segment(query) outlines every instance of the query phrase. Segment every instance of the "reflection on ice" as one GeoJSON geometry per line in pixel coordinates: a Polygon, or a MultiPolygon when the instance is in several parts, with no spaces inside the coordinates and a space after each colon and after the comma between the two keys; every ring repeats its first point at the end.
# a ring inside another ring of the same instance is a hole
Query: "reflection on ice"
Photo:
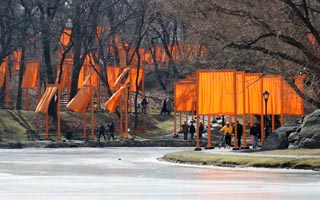
{"type": "Polygon", "coordinates": [[[186,148],[83,148],[79,149],[33,149],[11,150],[0,150],[0,199],[82,199],[214,199],[316,199],[320,199],[320,173],[311,171],[256,169],[252,170],[244,169],[230,169],[214,167],[183,165],[158,161],[157,158],[171,151],[186,150],[186,148]]]}

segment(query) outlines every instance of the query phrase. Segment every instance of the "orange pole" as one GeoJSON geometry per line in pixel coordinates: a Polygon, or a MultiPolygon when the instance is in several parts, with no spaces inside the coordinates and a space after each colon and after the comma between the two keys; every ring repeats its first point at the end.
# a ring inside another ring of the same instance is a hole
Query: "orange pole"
{"type": "Polygon", "coordinates": [[[93,140],[95,139],[94,128],[94,90],[93,86],[89,87],[91,88],[92,97],[91,98],[91,105],[90,103],[91,109],[90,107],[91,113],[91,139],[93,140]]]}
{"type": "Polygon", "coordinates": [[[125,123],[125,138],[127,139],[129,138],[128,133],[128,87],[126,87],[125,91],[124,89],[125,93],[125,100],[124,98],[125,102],[124,102],[125,104],[125,118],[126,116],[125,123]]]}
{"type": "Polygon", "coordinates": [[[100,84],[97,91],[97,111],[100,111],[101,109],[101,97],[100,88],[100,84]]]}
{"type": "MultiPolygon", "coordinates": [[[[261,139],[260,141],[262,145],[264,141],[264,120],[265,122],[264,113],[264,100],[265,99],[261,98],[261,123],[260,121],[261,127],[261,139]]],[[[262,97],[263,91],[263,79],[260,79],[261,83],[262,81],[261,87],[260,94],[262,97]]]]}
{"type": "Polygon", "coordinates": [[[179,123],[180,127],[179,125],[180,128],[182,124],[182,112],[180,110],[179,114],[180,114],[179,118],[180,122],[179,121],[180,125],[179,123]]]}
{"type": "Polygon", "coordinates": [[[200,143],[200,139],[199,124],[199,116],[197,113],[196,117],[197,115],[196,126],[196,146],[194,150],[197,151],[201,151],[200,143]]]}
{"type": "Polygon", "coordinates": [[[285,125],[284,124],[284,115],[283,111],[284,103],[284,99],[283,95],[284,95],[283,89],[284,91],[283,82],[283,78],[281,78],[281,84],[280,82],[281,86],[280,85],[281,89],[280,87],[281,103],[281,108],[280,112],[281,120],[281,126],[285,125]]]}
{"type": "Polygon", "coordinates": [[[30,109],[29,108],[29,99],[28,88],[26,88],[26,100],[25,105],[26,103],[25,107],[26,105],[26,110],[30,109]]]}
{"type": "Polygon", "coordinates": [[[206,147],[204,148],[207,149],[213,149],[213,147],[211,141],[211,127],[210,118],[211,118],[209,114],[208,116],[208,143],[206,147]]]}
{"type": "Polygon", "coordinates": [[[274,122],[275,118],[274,114],[272,114],[272,132],[274,132],[275,128],[275,120],[274,122]]]}
{"type": "Polygon", "coordinates": [[[132,83],[132,75],[131,77],[132,71],[132,67],[130,67],[129,74],[130,82],[129,95],[128,99],[129,97],[129,105],[130,103],[129,111],[132,112],[132,101],[131,96],[133,95],[130,95],[131,89],[132,87],[133,89],[133,84],[134,84],[136,83],[132,83]]]}
{"type": "MultiPolygon", "coordinates": [[[[250,114],[250,129],[253,125],[253,116],[254,115],[250,114]]],[[[253,136],[251,136],[250,139],[250,143],[253,144],[253,136]]]]}
{"type": "Polygon", "coordinates": [[[58,89],[58,93],[57,104],[57,116],[58,120],[57,118],[58,122],[57,121],[58,125],[58,128],[57,126],[58,130],[58,136],[57,140],[60,141],[61,139],[61,132],[60,127],[61,129],[60,124],[60,111],[61,107],[60,102],[61,91],[58,85],[57,84],[58,89]]]}
{"type": "Polygon", "coordinates": [[[8,62],[8,58],[7,56],[4,62],[6,62],[6,67],[5,71],[6,75],[6,81],[5,85],[6,83],[5,90],[5,107],[8,108],[9,106],[9,77],[8,62]]]}
{"type": "Polygon", "coordinates": [[[234,93],[234,120],[235,127],[234,129],[235,131],[234,136],[235,134],[234,139],[234,147],[239,148],[238,146],[237,139],[238,141],[237,133],[238,135],[237,126],[237,122],[236,124],[237,120],[237,83],[236,74],[235,72],[233,77],[234,83],[233,87],[234,93]]]}
{"type": "Polygon", "coordinates": [[[174,119],[174,135],[175,137],[177,133],[176,122],[176,108],[174,108],[174,117],[173,115],[174,119]]]}
{"type": "Polygon", "coordinates": [[[121,98],[119,103],[120,103],[119,109],[120,115],[120,137],[123,138],[123,126],[121,125],[123,125],[122,121],[123,123],[122,114],[122,102],[123,100],[122,95],[121,93],[121,98]]]}
{"type": "Polygon", "coordinates": [[[237,122],[236,124],[237,119],[237,115],[234,116],[234,123],[235,121],[234,125],[235,123],[234,130],[234,136],[235,134],[234,139],[234,147],[236,148],[240,148],[238,146],[237,139],[238,141],[237,132],[238,132],[237,129],[237,122]]]}
{"type": "Polygon", "coordinates": [[[185,118],[188,125],[188,112],[185,112],[185,118]]]}
{"type": "Polygon", "coordinates": [[[49,124],[48,119],[48,110],[46,113],[46,132],[45,139],[48,140],[49,139],[48,128],[49,124]]]}
{"type": "Polygon", "coordinates": [[[144,70],[142,70],[142,100],[145,96],[145,87],[144,74],[144,70]]]}
{"type": "Polygon", "coordinates": [[[83,121],[84,127],[83,138],[84,140],[87,139],[86,130],[86,112],[85,111],[83,117],[84,117],[83,121]]]}
{"type": "MultiPolygon", "coordinates": [[[[200,139],[199,124],[200,121],[198,112],[199,108],[198,110],[199,104],[197,100],[196,111],[197,109],[196,117],[197,121],[196,119],[196,131],[197,135],[196,140],[196,146],[194,150],[197,151],[201,151],[200,143],[200,139]]],[[[195,83],[197,84],[196,87],[197,88],[199,88],[199,81],[198,81],[195,83]]],[[[199,79],[199,74],[197,71],[197,80],[200,80],[199,79]]],[[[198,90],[196,89],[196,96],[198,96],[198,90]]]]}
{"type": "Polygon", "coordinates": [[[40,102],[41,96],[41,91],[40,76],[40,63],[38,66],[37,80],[38,84],[37,82],[38,92],[38,104],[40,102]]]}
{"type": "Polygon", "coordinates": [[[243,116],[242,114],[243,122],[243,138],[244,140],[243,147],[247,148],[245,147],[247,147],[247,143],[246,138],[247,137],[246,130],[246,122],[247,124],[246,119],[246,103],[245,99],[246,100],[245,96],[246,92],[245,83],[245,77],[243,74],[242,78],[242,82],[243,94],[243,116]]]}

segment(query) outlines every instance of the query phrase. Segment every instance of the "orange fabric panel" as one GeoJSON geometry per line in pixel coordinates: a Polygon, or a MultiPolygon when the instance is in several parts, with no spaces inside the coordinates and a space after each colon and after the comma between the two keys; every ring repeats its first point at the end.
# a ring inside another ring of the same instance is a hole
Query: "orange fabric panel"
{"type": "Polygon", "coordinates": [[[128,78],[127,79],[125,83],[127,84],[130,83],[130,92],[136,92],[137,90],[136,83],[137,78],[138,80],[138,88],[141,82],[144,77],[144,69],[142,68],[139,69],[139,77],[138,74],[138,69],[135,67],[130,67],[130,73],[128,78]]]}
{"type": "Polygon", "coordinates": [[[17,71],[21,70],[20,69],[20,65],[22,52],[21,50],[16,50],[14,51],[13,52],[13,68],[17,71]]]}
{"type": "Polygon", "coordinates": [[[106,72],[109,86],[112,91],[114,91],[119,88],[115,87],[115,82],[116,80],[119,76],[121,72],[121,68],[117,66],[107,66],[106,68],[106,72]]]}
{"type": "Polygon", "coordinates": [[[206,47],[203,46],[201,50],[201,55],[199,56],[204,57],[206,56],[206,51],[207,51],[206,47]]]}
{"type": "Polygon", "coordinates": [[[96,29],[96,33],[98,37],[99,39],[101,35],[106,31],[107,27],[103,26],[97,26],[96,29]]]}
{"type": "Polygon", "coordinates": [[[193,45],[193,58],[195,58],[199,56],[200,52],[200,45],[197,43],[193,45]]]}
{"type": "Polygon", "coordinates": [[[164,54],[165,54],[163,46],[158,45],[156,48],[156,61],[158,62],[162,62],[163,53],[164,54]]]}
{"type": "Polygon", "coordinates": [[[234,102],[235,86],[235,71],[233,70],[208,71],[205,70],[197,70],[197,78],[198,84],[197,82],[198,99],[197,104],[198,102],[198,107],[197,114],[201,115],[218,114],[233,115],[235,112],[234,102]]]}
{"type": "Polygon", "coordinates": [[[124,44],[122,45],[118,45],[118,49],[120,64],[120,66],[125,67],[127,64],[127,58],[126,45],[124,44]]]}
{"type": "Polygon", "coordinates": [[[26,69],[24,74],[21,88],[32,88],[36,87],[36,85],[38,77],[38,71],[40,67],[40,62],[38,61],[27,61],[26,64],[26,69]]]}
{"type": "Polygon", "coordinates": [[[8,57],[6,57],[2,62],[0,66],[0,87],[2,87],[4,83],[4,80],[6,76],[6,73],[8,69],[8,57]]]}
{"type": "Polygon", "coordinates": [[[145,52],[145,48],[139,48],[140,63],[140,66],[143,66],[145,60],[144,59],[145,52]]]}
{"type": "Polygon", "coordinates": [[[7,56],[3,61],[0,66],[0,87],[2,87],[4,83],[6,73],[8,69],[8,61],[7,56]]]}
{"type": "Polygon", "coordinates": [[[69,45],[71,37],[72,31],[71,29],[64,29],[64,30],[61,35],[60,38],[59,42],[61,42],[59,43],[66,47],[67,46],[69,45]]]}
{"type": "Polygon", "coordinates": [[[128,60],[131,66],[132,65],[137,66],[138,62],[137,56],[135,50],[135,48],[131,47],[129,49],[128,56],[128,60]]]}
{"type": "Polygon", "coordinates": [[[308,36],[308,38],[310,42],[312,45],[313,47],[315,45],[316,41],[316,40],[313,34],[311,33],[309,33],[308,36]]]}
{"type": "Polygon", "coordinates": [[[121,100],[122,92],[125,90],[126,86],[121,86],[120,89],[115,92],[105,104],[105,108],[111,113],[113,113],[115,111],[119,101],[121,100]]]}
{"type": "Polygon", "coordinates": [[[89,82],[88,85],[92,85],[96,90],[98,90],[100,86],[100,78],[99,74],[101,69],[100,65],[95,65],[95,67],[98,72],[98,73],[95,70],[94,70],[92,74],[89,82]]]}
{"type": "Polygon", "coordinates": [[[244,76],[245,76],[244,72],[236,72],[236,100],[237,114],[244,114],[245,112],[244,102],[245,100],[245,89],[244,85],[245,81],[244,76]]]}
{"type": "Polygon", "coordinates": [[[144,59],[146,64],[153,64],[153,59],[151,53],[145,53],[144,55],[144,59]]]}
{"type": "Polygon", "coordinates": [[[126,75],[127,73],[130,69],[128,66],[127,68],[125,68],[115,81],[114,83],[114,87],[118,87],[119,86],[126,75]]]}
{"type": "MultiPolygon", "coordinates": [[[[283,111],[284,114],[299,115],[303,115],[303,106],[304,102],[302,98],[298,95],[296,93],[292,87],[285,81],[284,82],[283,86],[284,84],[283,100],[284,104],[283,111]]],[[[296,78],[295,82],[298,87],[302,92],[303,90],[303,79],[302,77],[299,81],[299,78],[296,78]]]]}
{"type": "Polygon", "coordinates": [[[84,85],[77,93],[75,97],[67,104],[66,108],[75,112],[84,113],[85,113],[87,107],[92,97],[92,95],[93,91],[91,86],[84,85]]]}
{"type": "MultiPolygon", "coordinates": [[[[267,91],[269,92],[269,96],[267,104],[267,113],[270,114],[275,114],[280,115],[282,110],[282,106],[283,104],[281,96],[282,96],[281,87],[282,81],[282,77],[280,76],[274,75],[270,75],[268,76],[264,76],[263,79],[263,91],[267,91]]],[[[265,109],[264,107],[263,113],[265,113],[265,109]]]]}
{"type": "Polygon", "coordinates": [[[81,68],[78,79],[78,88],[81,88],[85,79],[85,78],[88,74],[90,67],[89,65],[83,65],[81,68]]]}
{"type": "Polygon", "coordinates": [[[196,98],[197,100],[196,93],[196,83],[194,82],[178,82],[180,83],[175,83],[174,91],[175,99],[175,110],[178,111],[195,111],[196,109],[196,98]]]}
{"type": "MultiPolygon", "coordinates": [[[[65,59],[64,63],[63,64],[61,78],[60,84],[60,88],[62,89],[67,85],[71,83],[72,77],[73,61],[70,59],[65,59]]],[[[59,70],[60,66],[61,65],[57,65],[57,71],[59,70]]]]}
{"type": "Polygon", "coordinates": [[[90,64],[95,65],[95,62],[92,54],[90,53],[91,54],[87,54],[84,61],[83,65],[92,65],[90,64]]]}
{"type": "Polygon", "coordinates": [[[120,44],[121,35],[119,34],[115,34],[114,36],[116,45],[120,44]]]}
{"type": "Polygon", "coordinates": [[[58,86],[54,85],[47,84],[46,89],[39,102],[36,108],[35,112],[41,112],[46,113],[48,112],[48,108],[51,100],[58,89],[58,86]]]}
{"type": "Polygon", "coordinates": [[[245,96],[246,108],[246,113],[251,114],[259,114],[259,115],[263,112],[262,107],[262,93],[263,93],[262,89],[263,80],[262,82],[261,74],[245,74],[245,92],[246,98],[245,96]]]}
{"type": "Polygon", "coordinates": [[[177,51],[178,55],[177,56],[177,60],[180,61],[184,60],[185,53],[184,49],[184,45],[183,44],[179,44],[178,46],[177,44],[177,51]]]}

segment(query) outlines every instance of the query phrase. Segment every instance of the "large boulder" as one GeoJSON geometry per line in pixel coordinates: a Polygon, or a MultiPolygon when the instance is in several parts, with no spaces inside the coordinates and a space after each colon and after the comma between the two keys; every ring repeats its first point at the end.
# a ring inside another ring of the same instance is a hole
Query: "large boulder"
{"type": "Polygon", "coordinates": [[[284,149],[288,148],[288,136],[292,133],[296,131],[296,126],[290,127],[292,126],[283,126],[285,127],[281,127],[275,130],[275,132],[266,138],[264,143],[261,149],[264,150],[284,149]]]}
{"type": "Polygon", "coordinates": [[[309,115],[305,117],[305,118],[302,124],[297,131],[298,132],[294,136],[290,137],[290,145],[296,146],[299,148],[312,148],[310,149],[316,148],[320,148],[320,108],[309,115]]]}
{"type": "Polygon", "coordinates": [[[300,120],[292,121],[285,124],[285,126],[278,128],[275,132],[265,139],[265,141],[262,147],[262,150],[284,149],[287,148],[309,148],[311,149],[316,148],[320,148],[320,108],[304,118],[300,120]]]}

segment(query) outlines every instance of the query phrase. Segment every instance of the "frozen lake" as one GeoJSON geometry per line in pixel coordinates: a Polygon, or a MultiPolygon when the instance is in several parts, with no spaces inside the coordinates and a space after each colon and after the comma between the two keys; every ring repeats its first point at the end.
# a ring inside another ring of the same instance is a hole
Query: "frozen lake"
{"type": "Polygon", "coordinates": [[[320,172],[289,170],[249,169],[236,169],[183,165],[164,162],[156,160],[163,155],[170,152],[182,150],[190,150],[194,148],[71,148],[66,149],[28,149],[0,150],[0,200],[10,200],[21,199],[25,200],[64,199],[72,200],[121,199],[228,199],[244,199],[248,200],[255,199],[288,199],[292,200],[309,199],[320,199],[320,172]]]}

